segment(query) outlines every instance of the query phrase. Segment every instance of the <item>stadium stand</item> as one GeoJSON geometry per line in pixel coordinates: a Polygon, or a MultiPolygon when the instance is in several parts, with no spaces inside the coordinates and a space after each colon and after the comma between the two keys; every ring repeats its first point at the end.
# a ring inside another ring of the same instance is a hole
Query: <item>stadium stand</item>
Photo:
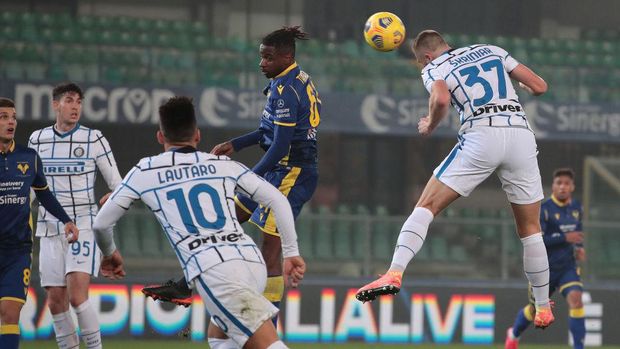
{"type": "MultiPolygon", "coordinates": [[[[5,11],[0,13],[0,17],[7,24],[0,31],[4,65],[0,77],[13,80],[69,79],[80,82],[123,84],[210,85],[232,88],[244,87],[242,75],[258,76],[255,66],[255,43],[236,38],[221,38],[210,35],[205,22],[177,21],[116,16],[80,16],[75,20],[67,13],[14,12],[5,11]]],[[[542,98],[553,101],[610,102],[620,100],[620,36],[617,31],[588,30],[583,32],[581,40],[504,37],[466,34],[446,35],[446,39],[456,47],[476,43],[491,43],[504,47],[516,57],[538,69],[555,88],[542,98]]],[[[332,90],[353,93],[389,93],[395,95],[420,97],[426,95],[422,85],[411,80],[419,79],[417,69],[412,69],[408,48],[403,48],[401,53],[381,54],[358,41],[348,40],[339,44],[315,40],[298,48],[300,59],[315,76],[320,76],[322,90],[332,90]],[[321,63],[303,57],[321,57],[321,63]],[[377,75],[390,79],[377,79],[377,75]]]]}

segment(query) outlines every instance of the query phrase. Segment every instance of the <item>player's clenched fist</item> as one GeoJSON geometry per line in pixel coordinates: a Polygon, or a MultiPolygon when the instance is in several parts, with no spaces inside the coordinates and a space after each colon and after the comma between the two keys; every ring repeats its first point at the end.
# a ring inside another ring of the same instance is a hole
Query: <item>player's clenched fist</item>
{"type": "Polygon", "coordinates": [[[64,227],[65,236],[66,236],[68,243],[72,243],[78,240],[79,236],[79,231],[76,225],[72,222],[67,222],[64,227]]]}
{"type": "Polygon", "coordinates": [[[211,150],[211,153],[215,155],[222,155],[229,156],[235,151],[231,142],[225,142],[217,145],[211,150]]]}
{"type": "Polygon", "coordinates": [[[301,256],[292,257],[284,258],[283,267],[283,272],[287,286],[295,288],[297,287],[303,278],[306,268],[305,262],[301,256]]]}
{"type": "Polygon", "coordinates": [[[100,268],[101,274],[105,277],[114,280],[123,278],[126,274],[124,270],[123,263],[123,259],[119,251],[115,250],[111,255],[103,257],[100,268]]]}

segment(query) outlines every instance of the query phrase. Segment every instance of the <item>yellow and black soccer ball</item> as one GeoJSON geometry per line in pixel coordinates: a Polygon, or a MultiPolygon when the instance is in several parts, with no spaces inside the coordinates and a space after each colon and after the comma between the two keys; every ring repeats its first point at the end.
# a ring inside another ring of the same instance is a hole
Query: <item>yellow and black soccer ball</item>
{"type": "Polygon", "coordinates": [[[364,36],[367,43],[373,48],[380,51],[390,51],[396,49],[404,42],[406,33],[405,26],[399,17],[392,13],[388,12],[379,12],[370,16],[367,21],[364,28],[364,36]]]}

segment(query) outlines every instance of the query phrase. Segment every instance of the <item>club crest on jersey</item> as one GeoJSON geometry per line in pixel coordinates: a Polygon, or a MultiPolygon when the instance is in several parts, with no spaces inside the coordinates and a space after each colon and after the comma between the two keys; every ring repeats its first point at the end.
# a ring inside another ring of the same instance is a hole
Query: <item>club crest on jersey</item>
{"type": "Polygon", "coordinates": [[[579,217],[580,215],[578,210],[574,210],[572,211],[572,215],[575,219],[579,219],[579,217]]]}
{"type": "Polygon", "coordinates": [[[85,151],[82,147],[79,146],[73,150],[73,155],[76,157],[82,157],[84,155],[85,151]]]}
{"type": "Polygon", "coordinates": [[[29,168],[29,164],[26,162],[18,162],[17,167],[18,171],[19,169],[24,176],[29,168]]]}
{"type": "Polygon", "coordinates": [[[556,220],[559,220],[560,218],[560,214],[559,213],[555,213],[554,217],[555,217],[556,220]]]}

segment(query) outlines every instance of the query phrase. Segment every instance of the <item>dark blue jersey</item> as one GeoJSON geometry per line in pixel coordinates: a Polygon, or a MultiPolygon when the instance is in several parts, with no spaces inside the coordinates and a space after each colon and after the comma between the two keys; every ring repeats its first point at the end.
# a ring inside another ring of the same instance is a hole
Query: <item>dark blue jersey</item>
{"type": "Polygon", "coordinates": [[[552,271],[556,271],[575,266],[574,249],[574,245],[566,241],[565,233],[576,231],[582,231],[582,206],[578,201],[573,199],[570,203],[564,204],[558,201],[553,196],[542,203],[541,210],[541,215],[540,220],[543,236],[547,251],[550,267],[552,271]]]}
{"type": "Polygon", "coordinates": [[[276,126],[283,127],[293,127],[294,130],[288,154],[279,161],[280,165],[304,167],[316,167],[318,160],[316,139],[317,135],[317,128],[320,122],[321,101],[309,75],[300,69],[296,62],[271,80],[265,91],[268,99],[263,112],[259,129],[262,134],[259,143],[266,152],[274,142],[274,135],[276,126]]]}
{"type": "Polygon", "coordinates": [[[0,153],[0,250],[30,250],[32,245],[32,232],[30,210],[30,188],[37,190],[47,190],[47,184],[44,174],[41,160],[34,149],[18,145],[13,142],[7,153],[0,153]]]}

